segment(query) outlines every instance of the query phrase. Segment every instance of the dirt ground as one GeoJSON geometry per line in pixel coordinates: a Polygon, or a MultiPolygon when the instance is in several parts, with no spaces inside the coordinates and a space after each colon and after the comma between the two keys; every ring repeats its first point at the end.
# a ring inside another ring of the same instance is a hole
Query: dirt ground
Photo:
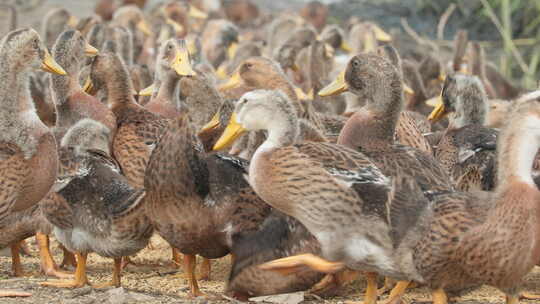
{"type": "MultiPolygon", "coordinates": [[[[140,266],[128,266],[122,277],[123,289],[110,288],[99,290],[88,287],[77,289],[63,289],[47,287],[41,287],[38,283],[47,280],[55,280],[39,273],[39,259],[34,239],[28,239],[33,256],[23,256],[22,260],[24,269],[29,275],[21,278],[14,278],[11,273],[11,257],[0,256],[0,288],[5,288],[23,290],[34,294],[28,298],[0,298],[0,303],[11,304],[27,303],[94,304],[156,303],[231,303],[232,301],[221,296],[224,289],[230,265],[230,259],[226,257],[222,259],[212,261],[212,272],[210,281],[200,281],[200,287],[202,291],[210,296],[212,300],[187,298],[187,281],[182,275],[182,270],[177,271],[171,266],[170,257],[171,253],[167,243],[157,236],[152,239],[152,248],[148,248],[140,252],[133,260],[140,266]]],[[[450,296],[451,303],[482,304],[491,303],[495,304],[504,303],[504,295],[499,291],[493,288],[485,286],[457,296],[450,296]]],[[[365,280],[361,277],[343,290],[341,296],[325,299],[316,298],[306,294],[304,303],[345,303],[349,301],[360,301],[365,287],[365,280]]],[[[88,272],[89,280],[94,283],[103,282],[110,279],[112,267],[112,261],[93,254],[89,256],[88,272]]],[[[540,268],[536,267],[532,273],[527,276],[524,288],[528,292],[540,294],[540,268]]],[[[429,295],[427,288],[417,288],[408,292],[405,299],[410,303],[424,303],[429,295]]],[[[59,262],[61,258],[61,252],[57,247],[57,243],[53,241],[52,246],[55,259],[59,262]]],[[[385,303],[387,295],[379,297],[379,303],[385,303]]],[[[524,301],[520,303],[539,303],[536,301],[524,301]]]]}

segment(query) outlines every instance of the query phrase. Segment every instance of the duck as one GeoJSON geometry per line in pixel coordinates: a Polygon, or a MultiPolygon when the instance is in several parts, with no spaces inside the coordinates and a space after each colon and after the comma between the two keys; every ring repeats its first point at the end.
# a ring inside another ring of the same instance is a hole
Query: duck
{"type": "Polygon", "coordinates": [[[463,191],[476,190],[491,191],[495,187],[496,167],[496,147],[498,131],[483,126],[488,112],[487,94],[481,81],[478,77],[458,73],[446,77],[441,96],[441,102],[433,111],[428,119],[434,123],[450,113],[449,124],[438,144],[434,154],[441,164],[454,179],[457,183],[457,188],[463,191]]]}
{"type": "Polygon", "coordinates": [[[321,32],[320,36],[321,40],[330,45],[335,50],[341,50],[349,54],[352,50],[347,39],[345,32],[342,28],[335,24],[331,24],[324,27],[321,32]]]}
{"type": "Polygon", "coordinates": [[[299,14],[306,22],[310,24],[319,32],[324,28],[327,22],[329,11],[328,6],[324,4],[319,1],[310,1],[304,6],[300,9],[299,14]]]}
{"type": "Polygon", "coordinates": [[[352,52],[350,53],[356,54],[364,52],[371,52],[376,50],[380,45],[380,43],[387,43],[392,41],[392,37],[382,29],[376,24],[372,22],[359,22],[351,26],[349,33],[349,41],[351,46],[352,52]]]}
{"type": "MultiPolygon", "coordinates": [[[[298,115],[292,102],[282,91],[266,90],[256,90],[244,94],[239,100],[223,134],[212,149],[219,150],[231,144],[245,131],[264,130],[269,133],[263,144],[259,146],[249,164],[248,180],[257,194],[267,203],[276,209],[299,220],[317,239],[321,247],[321,255],[331,260],[341,258],[352,261],[343,250],[348,242],[342,238],[354,229],[368,225],[367,231],[371,230],[380,218],[377,214],[385,210],[384,206],[390,186],[389,180],[364,154],[342,145],[297,140],[300,134],[298,115]],[[325,219],[320,221],[328,212],[334,220],[325,219]],[[334,213],[335,207],[348,211],[334,213]],[[335,243],[344,241],[343,245],[335,243]],[[280,195],[276,195],[278,187],[280,195]],[[301,203],[309,200],[309,204],[301,203]]],[[[317,263],[323,259],[311,253],[299,255],[310,261],[313,270],[328,273],[334,273],[345,269],[344,263],[317,263]],[[325,267],[331,264],[331,269],[325,267]]],[[[369,275],[370,284],[368,288],[366,303],[375,303],[373,298],[376,294],[376,276],[369,275]]],[[[308,268],[299,266],[281,270],[282,274],[297,273],[308,268]]],[[[358,264],[352,269],[361,270],[373,270],[358,264]]],[[[380,236],[370,235],[376,239],[380,236]]]]}
{"type": "Polygon", "coordinates": [[[225,19],[212,19],[214,20],[209,20],[200,36],[201,42],[202,57],[216,69],[229,58],[232,58],[233,52],[239,41],[239,28],[231,22],[225,19]]]}
{"type": "MultiPolygon", "coordinates": [[[[366,173],[353,175],[351,171],[340,172],[347,177],[347,184],[335,180],[338,173],[323,175],[325,168],[313,161],[308,164],[302,163],[311,159],[305,154],[294,154],[296,145],[290,145],[295,133],[290,131],[292,107],[277,111],[277,102],[257,101],[265,95],[252,93],[246,96],[249,102],[239,103],[235,108],[238,118],[231,119],[218,148],[229,143],[244,130],[263,128],[268,129],[273,140],[262,145],[249,167],[250,182],[259,196],[275,208],[296,218],[321,242],[323,257],[312,255],[296,255],[260,265],[264,269],[273,269],[286,273],[307,267],[331,274],[344,267],[361,268],[373,267],[376,271],[398,279],[408,278],[404,286],[411,280],[427,284],[431,288],[434,304],[447,304],[448,300],[445,289],[458,288],[484,283],[498,288],[506,294],[506,303],[518,303],[521,280],[536,264],[540,258],[537,242],[530,242],[538,238],[538,201],[540,193],[532,178],[532,164],[540,144],[540,100],[535,98],[519,103],[512,114],[510,122],[501,132],[498,144],[498,182],[495,191],[490,195],[452,190],[424,192],[415,179],[400,174],[392,181],[386,207],[381,209],[378,216],[366,217],[377,208],[369,208],[353,196],[349,204],[343,203],[354,182],[353,178],[367,178],[366,173]],[[320,191],[339,186],[335,191],[341,195],[340,200],[332,200],[331,209],[320,191]],[[295,182],[307,180],[305,187],[298,187],[295,182]],[[336,241],[343,241],[344,246],[336,246],[336,241]],[[277,156],[281,156],[283,163],[277,162],[277,156]],[[304,204],[308,197],[311,204],[304,204]],[[316,188],[314,182],[322,183],[316,188]],[[275,106],[270,111],[268,104],[275,106]],[[356,218],[360,222],[352,223],[356,218]],[[362,208],[353,212],[354,208],[362,208]]],[[[370,174],[373,182],[375,172],[372,164],[370,174]]],[[[373,191],[355,192],[366,195],[373,191]]],[[[383,176],[379,175],[377,180],[384,181],[383,176]]],[[[361,168],[365,171],[368,166],[364,164],[361,168]]],[[[382,188],[383,195],[389,189],[382,188]]]]}
{"type": "Polygon", "coordinates": [[[295,60],[299,52],[304,48],[310,45],[313,41],[317,39],[317,32],[310,26],[304,26],[298,28],[293,32],[289,34],[288,39],[278,46],[274,52],[273,57],[280,65],[285,72],[289,72],[289,69],[296,73],[300,68],[295,64],[295,60]]]}
{"type": "Polygon", "coordinates": [[[190,63],[190,57],[184,40],[175,38],[167,40],[163,43],[158,51],[156,73],[154,83],[151,88],[147,88],[138,94],[141,95],[147,95],[155,90],[156,92],[149,102],[144,106],[148,111],[169,119],[173,119],[182,113],[180,102],[178,96],[177,85],[181,75],[186,76],[194,76],[195,74],[190,63]]]}
{"type": "Polygon", "coordinates": [[[153,34],[151,27],[147,21],[141,9],[135,5],[127,5],[121,7],[114,12],[113,19],[110,24],[112,26],[122,26],[128,29],[132,35],[132,48],[133,58],[138,59],[148,51],[145,48],[146,44],[145,43],[153,34]]]}
{"type": "MultiPolygon", "coordinates": [[[[200,143],[196,136],[194,125],[190,120],[191,111],[186,115],[178,115],[164,131],[148,162],[144,187],[147,192],[145,203],[148,216],[151,220],[158,234],[184,255],[184,272],[188,275],[190,296],[203,296],[194,273],[196,254],[210,259],[221,258],[229,253],[235,233],[257,229],[270,211],[269,207],[255,194],[243,177],[247,161],[225,154],[208,154],[204,152],[200,143]]],[[[195,77],[183,77],[178,85],[184,89],[183,82],[189,82],[195,77]]],[[[182,94],[196,93],[198,91],[186,90],[182,94]]]]}
{"type": "Polygon", "coordinates": [[[177,38],[185,38],[187,34],[191,32],[191,27],[190,18],[203,19],[203,20],[208,17],[206,13],[200,10],[195,6],[188,2],[168,1],[160,7],[160,14],[166,18],[167,23],[171,24],[175,27],[176,31],[177,38]]]}
{"type": "Polygon", "coordinates": [[[43,35],[44,39],[49,50],[51,49],[55,42],[59,34],[68,29],[74,29],[78,23],[78,19],[74,16],[67,10],[62,8],[57,8],[51,10],[47,12],[43,19],[42,27],[43,35]]]}
{"type": "MultiPolygon", "coordinates": [[[[2,188],[4,199],[0,205],[0,223],[7,221],[15,212],[22,212],[38,204],[47,194],[55,182],[58,165],[58,156],[54,136],[51,130],[39,119],[31,99],[29,88],[29,76],[33,70],[41,69],[56,74],[66,75],[65,71],[51,56],[44,42],[35,30],[28,28],[22,28],[8,33],[2,40],[0,44],[0,57],[1,67],[0,75],[3,79],[0,90],[3,101],[0,109],[2,134],[0,136],[2,155],[2,167],[6,180],[2,188]]],[[[28,297],[28,293],[16,293],[8,291],[0,291],[0,296],[24,295],[28,297]]]]}
{"type": "Polygon", "coordinates": [[[58,241],[75,254],[77,258],[77,266],[74,279],[42,282],[42,286],[65,288],[78,288],[89,284],[86,273],[87,254],[94,252],[102,256],[114,259],[114,267],[112,281],[93,286],[97,288],[113,286],[121,287],[121,267],[122,257],[134,254],[146,247],[154,229],[145,215],[144,206],[141,202],[145,194],[144,190],[132,187],[122,174],[119,164],[110,156],[110,129],[99,122],[86,118],[76,123],[62,139],[59,152],[61,167],[58,181],[50,198],[42,204],[46,217],[54,226],[54,234],[58,241]]]}
{"type": "Polygon", "coordinates": [[[117,54],[110,52],[102,52],[94,58],[90,73],[90,81],[84,89],[88,92],[94,93],[95,87],[104,90],[107,102],[117,121],[117,130],[113,140],[112,149],[114,158],[118,161],[120,168],[130,184],[136,188],[143,188],[144,182],[144,174],[149,156],[163,129],[167,123],[166,119],[154,114],[137,104],[132,93],[133,89],[126,66],[122,60],[117,54]]]}
{"type": "Polygon", "coordinates": [[[238,26],[248,27],[254,23],[258,19],[261,14],[259,9],[257,5],[250,0],[233,0],[222,4],[222,10],[227,18],[229,20],[238,26]]]}
{"type": "MultiPolygon", "coordinates": [[[[318,93],[322,96],[329,96],[345,91],[349,91],[367,100],[367,104],[350,117],[339,135],[337,143],[360,151],[376,164],[382,172],[388,176],[394,177],[400,174],[415,179],[424,191],[449,191],[454,189],[454,182],[452,178],[429,152],[415,147],[396,143],[395,136],[403,105],[403,92],[400,68],[385,56],[373,53],[364,53],[355,56],[350,60],[345,71],[332,83],[318,93]]],[[[387,54],[398,55],[389,47],[385,47],[389,52],[387,54]]],[[[395,297],[395,293],[391,293],[391,297],[395,297]]]]}
{"type": "Polygon", "coordinates": [[[106,126],[114,137],[116,129],[116,118],[110,109],[94,97],[86,93],[81,86],[79,81],[81,67],[84,63],[86,57],[93,57],[97,55],[99,51],[95,48],[86,42],[81,33],[75,30],[66,30],[60,34],[52,50],[52,54],[57,62],[62,65],[69,76],[52,75],[50,79],[50,86],[52,90],[52,96],[56,109],[56,123],[54,128],[54,132],[58,145],[69,129],[80,120],[85,118],[89,118],[99,122],[106,126]]]}

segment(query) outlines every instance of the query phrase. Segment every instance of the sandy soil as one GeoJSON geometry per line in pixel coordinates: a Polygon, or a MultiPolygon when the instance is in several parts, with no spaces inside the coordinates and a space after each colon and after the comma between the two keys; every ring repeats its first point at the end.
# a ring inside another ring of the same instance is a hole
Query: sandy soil
{"type": "MultiPolygon", "coordinates": [[[[126,303],[230,303],[231,301],[220,296],[225,286],[230,264],[229,257],[212,261],[212,273],[210,281],[201,281],[200,286],[202,291],[210,296],[211,300],[187,298],[187,281],[182,275],[182,270],[176,272],[170,261],[170,249],[162,239],[156,236],[152,240],[152,248],[148,248],[140,252],[133,260],[140,266],[129,266],[123,274],[122,281],[124,291],[111,288],[98,290],[88,287],[77,289],[62,289],[47,287],[41,287],[38,283],[47,280],[55,280],[39,273],[39,259],[33,238],[28,240],[33,256],[26,256],[22,258],[24,269],[30,275],[22,278],[14,278],[11,273],[11,257],[0,257],[0,287],[23,290],[32,293],[33,297],[25,298],[6,298],[0,299],[0,303],[10,304],[29,303],[51,303],[74,304],[109,303],[113,304],[126,303]]],[[[483,304],[488,303],[504,303],[504,295],[499,291],[493,288],[485,286],[457,296],[451,296],[451,303],[483,304]]],[[[359,279],[343,289],[341,296],[325,299],[320,299],[307,295],[305,303],[342,303],[353,300],[360,301],[365,287],[364,278],[359,279]]],[[[89,256],[88,273],[90,281],[94,283],[110,280],[112,261],[93,254],[89,256]]],[[[526,291],[540,294],[540,270],[538,266],[526,279],[524,287],[526,291]]],[[[429,295],[427,288],[417,288],[408,292],[406,298],[411,303],[424,303],[429,295]]],[[[52,245],[54,256],[57,261],[61,261],[61,252],[53,240],[52,245]]],[[[378,301],[383,304],[388,296],[381,296],[378,301]]],[[[527,301],[523,300],[522,303],[539,303],[534,301],[527,301]]]]}

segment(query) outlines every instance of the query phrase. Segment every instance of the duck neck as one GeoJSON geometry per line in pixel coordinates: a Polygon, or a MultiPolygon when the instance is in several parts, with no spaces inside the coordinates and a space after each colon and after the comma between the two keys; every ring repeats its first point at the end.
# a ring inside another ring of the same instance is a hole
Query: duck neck
{"type": "Polygon", "coordinates": [[[18,115],[18,113],[29,111],[35,111],[29,88],[30,81],[29,83],[30,72],[28,68],[22,67],[18,64],[13,64],[11,59],[1,55],[0,60],[0,74],[2,78],[0,82],[0,93],[2,97],[2,111],[0,111],[5,116],[1,119],[7,120],[11,120],[18,115]]]}
{"type": "Polygon", "coordinates": [[[66,76],[63,76],[54,74],[50,75],[53,100],[56,106],[60,106],[66,103],[71,95],[72,96],[75,92],[82,92],[82,88],[79,82],[79,71],[78,69],[70,73],[66,76]]]}
{"type": "Polygon", "coordinates": [[[268,129],[268,133],[267,138],[261,147],[266,148],[278,148],[292,145],[296,142],[298,137],[300,133],[300,129],[297,117],[291,113],[283,113],[283,115],[279,118],[272,120],[270,127],[268,129]]]}
{"type": "Polygon", "coordinates": [[[346,123],[338,139],[338,143],[346,145],[355,148],[372,149],[394,144],[394,136],[396,127],[403,105],[402,84],[400,79],[397,76],[396,79],[390,82],[384,78],[376,82],[380,86],[372,88],[372,94],[368,94],[366,106],[358,110],[346,123]]]}
{"type": "Polygon", "coordinates": [[[179,76],[173,71],[171,72],[166,72],[162,80],[160,81],[160,85],[156,96],[157,100],[161,100],[163,102],[168,102],[176,107],[178,104],[178,96],[177,91],[179,80],[179,76]]]}
{"type": "Polygon", "coordinates": [[[109,70],[106,79],[105,77],[106,94],[109,105],[114,108],[114,107],[126,105],[131,104],[137,104],[132,94],[133,90],[131,81],[127,72],[125,68],[119,69],[113,69],[109,70]]]}
{"type": "MultiPolygon", "coordinates": [[[[479,96],[473,95],[467,97],[467,104],[473,105],[473,107],[469,107],[463,106],[457,108],[455,113],[452,118],[451,116],[449,128],[456,129],[461,128],[468,125],[475,124],[484,125],[486,117],[488,111],[488,107],[485,96],[479,96]]],[[[458,96],[458,104],[463,104],[463,97],[458,96]]]]}
{"type": "MultiPolygon", "coordinates": [[[[540,145],[538,134],[518,128],[513,128],[510,126],[511,130],[504,130],[500,136],[497,149],[498,153],[498,164],[499,164],[497,185],[502,188],[510,184],[511,181],[520,181],[537,188],[532,178],[532,168],[534,160],[540,145]]],[[[519,123],[525,124],[530,123],[538,123],[538,119],[534,119],[530,117],[519,123]]]]}

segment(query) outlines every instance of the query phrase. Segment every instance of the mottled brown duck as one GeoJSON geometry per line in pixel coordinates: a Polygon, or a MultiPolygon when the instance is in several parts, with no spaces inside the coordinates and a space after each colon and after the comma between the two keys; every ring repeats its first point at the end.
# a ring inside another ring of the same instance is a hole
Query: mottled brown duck
{"type": "MultiPolygon", "coordinates": [[[[0,75],[3,79],[0,83],[0,92],[3,100],[0,109],[2,133],[0,137],[2,156],[1,164],[3,175],[2,198],[0,208],[0,227],[5,227],[4,223],[15,213],[24,211],[35,206],[49,191],[55,181],[58,167],[58,159],[55,141],[53,134],[41,121],[36,113],[29,91],[29,77],[32,70],[41,68],[49,72],[66,75],[66,73],[52,58],[37,32],[32,29],[25,28],[10,32],[3,38],[0,48],[0,75]]],[[[27,293],[21,293],[6,291],[0,291],[0,296],[30,295],[27,293]]]]}
{"type": "Polygon", "coordinates": [[[67,133],[62,140],[59,152],[60,167],[59,178],[51,194],[41,204],[47,218],[54,226],[54,234],[60,243],[77,255],[77,266],[74,279],[69,280],[44,282],[40,285],[64,288],[77,288],[89,284],[86,274],[87,254],[94,252],[102,256],[115,259],[112,281],[93,287],[120,287],[121,281],[120,274],[122,257],[135,254],[146,246],[153,232],[153,228],[145,214],[144,206],[141,202],[145,194],[144,190],[132,187],[121,173],[119,165],[111,156],[109,145],[111,133],[107,127],[98,122],[88,119],[84,119],[75,124],[67,133]]]}
{"type": "Polygon", "coordinates": [[[488,191],[493,189],[495,185],[496,169],[496,145],[498,131],[484,127],[485,119],[488,112],[487,95],[479,78],[462,74],[454,74],[446,77],[441,96],[441,102],[433,111],[429,119],[434,122],[449,114],[449,125],[438,144],[434,155],[440,163],[455,180],[460,191],[476,190],[483,190],[488,191]]]}

